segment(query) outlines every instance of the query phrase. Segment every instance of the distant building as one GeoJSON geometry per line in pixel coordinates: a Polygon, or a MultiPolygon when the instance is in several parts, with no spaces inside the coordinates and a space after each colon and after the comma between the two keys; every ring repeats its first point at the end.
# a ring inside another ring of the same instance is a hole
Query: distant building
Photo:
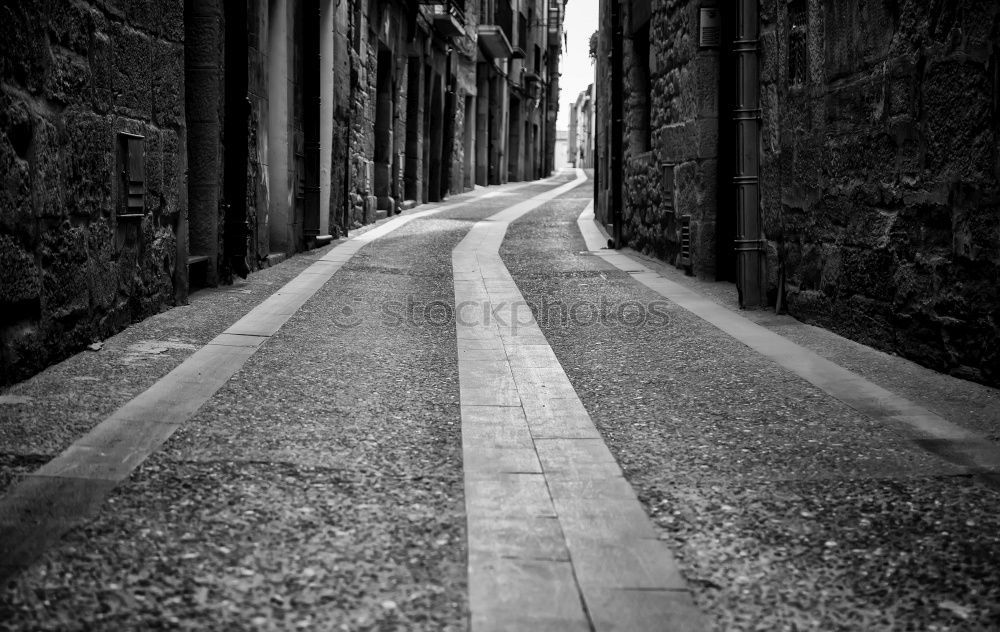
{"type": "Polygon", "coordinates": [[[594,101],[594,83],[579,94],[571,110],[568,150],[571,163],[580,168],[594,168],[594,140],[595,122],[593,105],[594,101]]]}
{"type": "Polygon", "coordinates": [[[72,2],[7,2],[0,25],[0,164],[6,177],[0,200],[0,384],[12,382],[160,310],[185,301],[190,288],[225,283],[407,207],[482,185],[547,176],[553,169],[564,0],[248,0],[241,2],[174,0],[154,3],[157,10],[119,9],[112,3],[83,0],[72,2]]]}
{"type": "Polygon", "coordinates": [[[571,165],[569,161],[569,130],[556,130],[555,152],[554,150],[555,161],[554,168],[557,170],[563,169],[571,165]]]}

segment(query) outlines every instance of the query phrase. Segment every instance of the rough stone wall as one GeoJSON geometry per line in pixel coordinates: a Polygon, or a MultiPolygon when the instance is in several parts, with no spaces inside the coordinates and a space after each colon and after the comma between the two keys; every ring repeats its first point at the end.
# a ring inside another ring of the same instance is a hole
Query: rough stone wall
{"type": "Polygon", "coordinates": [[[599,0],[599,24],[605,26],[598,31],[597,52],[595,62],[595,86],[594,90],[596,118],[595,133],[595,147],[596,151],[595,162],[595,215],[598,221],[605,225],[611,223],[610,196],[610,174],[611,72],[609,57],[612,48],[610,28],[611,23],[610,6],[611,0],[599,0]]]}
{"type": "Polygon", "coordinates": [[[699,9],[712,4],[704,1],[654,2],[650,26],[650,47],[651,115],[653,156],[634,166],[627,161],[627,176],[636,186],[636,196],[625,198],[634,216],[631,229],[635,247],[679,264],[681,218],[689,217],[691,248],[689,265],[693,272],[703,278],[715,279],[718,207],[719,49],[703,49],[698,46],[699,9]]]}
{"type": "Polygon", "coordinates": [[[788,5],[764,1],[764,122],[763,204],[771,254],[784,274],[789,312],[870,345],[905,355],[935,368],[994,384],[1000,384],[1000,121],[1000,6],[989,0],[945,2],[862,0],[805,2],[806,60],[790,49],[788,5]]]}
{"type": "Polygon", "coordinates": [[[369,204],[368,198],[373,194],[371,190],[369,158],[373,153],[374,101],[374,85],[369,89],[369,73],[373,76],[370,84],[374,84],[374,69],[377,58],[373,61],[368,41],[369,31],[367,16],[368,0],[351,0],[349,15],[349,30],[354,40],[349,48],[351,108],[347,131],[349,152],[348,157],[348,182],[346,222],[348,229],[358,227],[368,221],[366,210],[369,204]]]}
{"type": "Polygon", "coordinates": [[[263,48],[266,42],[268,26],[268,0],[247,0],[248,44],[248,100],[249,104],[248,121],[247,218],[248,229],[247,262],[254,270],[263,267],[269,253],[268,196],[266,171],[266,131],[261,132],[268,122],[267,73],[266,54],[263,48]]]}
{"type": "Polygon", "coordinates": [[[0,384],[17,380],[174,302],[177,288],[183,294],[185,271],[178,269],[176,227],[186,208],[185,167],[183,5],[181,1],[146,3],[80,2],[5,2],[0,12],[0,170],[4,175],[0,196],[0,384]],[[145,215],[140,219],[117,219],[115,159],[119,131],[145,136],[145,215]]]}
{"type": "MultiPolygon", "coordinates": [[[[690,216],[692,248],[690,266],[700,276],[713,279],[716,272],[718,148],[719,68],[718,51],[697,48],[698,9],[712,4],[698,0],[650,0],[648,76],[638,70],[648,64],[640,60],[630,4],[624,3],[623,151],[622,235],[624,244],[673,263],[679,263],[681,217],[690,216]],[[641,140],[648,125],[648,145],[641,140]]],[[[610,140],[611,82],[609,56],[611,49],[610,29],[603,29],[599,37],[596,73],[595,102],[598,111],[597,134],[597,166],[600,171],[597,198],[597,216],[608,224],[610,140]]],[[[610,9],[602,3],[602,23],[610,25],[610,9]]]]}
{"type": "MultiPolygon", "coordinates": [[[[634,40],[629,35],[632,18],[627,7],[625,13],[624,69],[624,103],[623,234],[624,243],[634,248],[673,261],[678,251],[676,211],[671,211],[662,182],[661,159],[679,163],[689,157],[674,146],[675,138],[653,133],[653,148],[638,147],[634,137],[638,134],[643,110],[650,107],[649,123],[654,130],[685,125],[693,116],[689,86],[693,77],[688,66],[692,55],[687,7],[695,2],[666,5],[655,3],[649,26],[649,61],[650,103],[645,103],[645,92],[639,85],[637,52],[634,40]],[[664,47],[659,43],[668,33],[672,44],[664,47]]],[[[689,165],[678,164],[678,170],[689,165]]]]}
{"type": "Polygon", "coordinates": [[[333,73],[334,89],[332,143],[330,208],[320,210],[329,213],[331,232],[335,237],[344,234],[349,227],[346,218],[350,215],[347,211],[348,175],[348,153],[350,130],[352,98],[351,81],[350,2],[339,2],[334,5],[333,73]]]}
{"type": "Polygon", "coordinates": [[[460,193],[464,190],[464,160],[465,156],[464,137],[465,113],[465,101],[466,93],[460,87],[454,94],[455,104],[454,120],[453,124],[455,132],[453,138],[451,154],[452,158],[449,182],[449,192],[453,194],[460,193]]]}
{"type": "Polygon", "coordinates": [[[406,160],[400,153],[400,147],[405,147],[406,81],[406,40],[408,17],[404,7],[395,3],[370,2],[366,0],[355,0],[351,3],[350,20],[350,32],[355,39],[355,45],[349,48],[352,110],[348,125],[350,176],[348,195],[348,228],[374,221],[376,208],[374,172],[376,107],[377,100],[378,55],[380,43],[389,49],[394,59],[395,108],[391,124],[393,128],[392,173],[398,177],[393,178],[391,192],[397,204],[402,200],[402,170],[406,160]]]}

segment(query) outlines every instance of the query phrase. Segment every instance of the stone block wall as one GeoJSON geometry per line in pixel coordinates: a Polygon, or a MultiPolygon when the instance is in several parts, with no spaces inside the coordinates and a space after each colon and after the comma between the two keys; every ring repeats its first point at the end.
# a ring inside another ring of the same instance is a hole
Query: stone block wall
{"type": "MultiPolygon", "coordinates": [[[[993,384],[1000,383],[1000,138],[1000,4],[986,0],[927,3],[916,0],[760,0],[761,204],[769,298],[796,316],[862,342],[958,375],[993,384]]],[[[680,217],[690,216],[693,272],[707,278],[729,278],[735,213],[727,154],[733,150],[726,92],[735,90],[733,65],[726,53],[731,41],[714,50],[697,46],[698,11],[718,5],[724,19],[733,15],[731,6],[709,0],[650,0],[651,152],[635,152],[635,133],[642,125],[641,83],[636,81],[635,41],[629,39],[632,4],[624,3],[624,78],[623,235],[625,244],[677,263],[680,217]],[[664,164],[674,177],[663,177],[664,164]]],[[[609,223],[611,33],[602,29],[597,59],[598,218],[609,223]]],[[[601,1],[602,24],[610,24],[610,1],[601,1]]]]}
{"type": "Polygon", "coordinates": [[[987,0],[946,2],[855,0],[841,2],[768,0],[762,3],[763,37],[762,93],[764,97],[762,194],[775,294],[783,273],[787,308],[794,315],[870,345],[913,358],[936,369],[992,384],[1000,384],[1000,83],[1000,6],[987,0]]]}
{"type": "Polygon", "coordinates": [[[184,95],[183,3],[179,0],[164,2],[80,2],[6,2],[0,12],[0,173],[0,269],[5,277],[0,287],[0,384],[12,382],[173,303],[185,289],[186,271],[178,268],[177,226],[186,210],[184,95]],[[120,131],[145,137],[145,208],[141,218],[118,218],[116,158],[120,131]]]}
{"type": "Polygon", "coordinates": [[[611,35],[611,0],[599,0],[599,24],[604,25],[598,32],[597,48],[595,60],[594,79],[595,152],[595,182],[594,207],[596,220],[607,227],[612,221],[610,202],[611,162],[611,68],[609,61],[612,48],[611,35]]]}
{"type": "MultiPolygon", "coordinates": [[[[715,5],[703,0],[650,0],[650,18],[648,26],[648,63],[639,58],[645,51],[636,45],[639,39],[629,3],[624,4],[624,77],[623,184],[623,244],[673,263],[680,263],[681,217],[689,217],[692,239],[690,267],[699,276],[715,279],[716,269],[719,102],[719,50],[698,48],[698,9],[715,5]],[[636,69],[648,65],[648,76],[642,76],[636,69]],[[647,133],[649,138],[648,147],[639,138],[647,133]]],[[[608,119],[611,107],[609,63],[610,35],[603,31],[599,40],[597,76],[598,148],[601,189],[598,193],[598,216],[607,222],[607,194],[610,172],[600,166],[610,158],[608,119]]]]}
{"type": "Polygon", "coordinates": [[[270,250],[268,215],[267,143],[268,99],[267,55],[268,21],[268,0],[248,0],[248,40],[247,44],[248,84],[248,148],[247,191],[248,261],[255,270],[263,267],[270,250]]]}
{"type": "Polygon", "coordinates": [[[449,181],[449,190],[451,194],[464,192],[464,173],[465,151],[464,137],[465,119],[465,98],[467,93],[460,87],[455,93],[454,98],[455,102],[453,128],[455,132],[453,137],[451,154],[452,158],[449,181]]]}

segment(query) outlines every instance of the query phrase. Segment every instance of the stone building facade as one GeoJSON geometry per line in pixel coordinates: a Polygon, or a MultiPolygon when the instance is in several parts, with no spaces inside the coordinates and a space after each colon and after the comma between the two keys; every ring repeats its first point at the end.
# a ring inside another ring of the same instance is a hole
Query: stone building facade
{"type": "Polygon", "coordinates": [[[0,383],[14,380],[182,299],[186,288],[184,218],[187,208],[187,161],[184,89],[184,9],[181,3],[112,3],[82,2],[5,2],[0,10],[0,233],[0,383]]]}
{"type": "Polygon", "coordinates": [[[594,168],[595,134],[595,126],[596,120],[594,114],[595,86],[591,83],[587,89],[580,92],[570,112],[569,143],[569,162],[579,168],[590,169],[594,168]]]}
{"type": "Polygon", "coordinates": [[[478,105],[475,129],[477,153],[476,184],[483,185],[534,179],[548,175],[554,168],[555,129],[559,98],[558,67],[562,46],[565,0],[482,0],[479,32],[480,56],[477,68],[478,105]]]}
{"type": "Polygon", "coordinates": [[[909,357],[937,369],[992,384],[1000,384],[1000,73],[1000,7],[994,2],[967,0],[944,3],[872,0],[766,0],[725,3],[706,0],[602,0],[602,24],[620,26],[601,30],[598,59],[598,215],[620,232],[620,242],[657,255],[707,279],[737,280],[742,293],[759,278],[759,305],[770,305],[859,341],[909,357]],[[623,96],[623,125],[613,128],[614,91],[623,96]],[[744,277],[739,259],[752,249],[759,263],[744,277]],[[615,206],[615,174],[621,187],[621,203],[615,206]],[[750,27],[753,41],[740,34],[750,27]]]}
{"type": "Polygon", "coordinates": [[[550,171],[554,135],[545,130],[546,111],[554,126],[553,76],[557,76],[563,0],[205,0],[78,2],[11,2],[0,7],[0,159],[6,175],[0,191],[0,384],[17,380],[132,323],[186,299],[190,289],[227,282],[348,233],[351,229],[421,203],[436,201],[479,184],[506,182],[509,168],[506,129],[525,125],[497,105],[509,102],[512,42],[541,42],[542,113],[516,115],[541,128],[533,154],[519,153],[513,160],[533,163],[523,177],[541,177],[550,171]],[[495,47],[496,14],[540,17],[521,41],[510,29],[505,46],[495,47]]]}

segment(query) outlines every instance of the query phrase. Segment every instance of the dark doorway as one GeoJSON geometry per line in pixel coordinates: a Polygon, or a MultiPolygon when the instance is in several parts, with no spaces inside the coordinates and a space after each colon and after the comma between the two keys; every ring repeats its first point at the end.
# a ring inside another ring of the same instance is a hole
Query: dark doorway
{"type": "Polygon", "coordinates": [[[247,226],[247,177],[249,108],[248,99],[247,46],[247,15],[246,2],[241,0],[226,0],[224,6],[225,15],[224,106],[223,148],[224,155],[223,194],[224,225],[222,269],[220,276],[228,282],[234,274],[245,278],[250,270],[246,260],[248,235],[247,226]]]}
{"type": "Polygon", "coordinates": [[[431,105],[432,83],[432,71],[430,65],[425,65],[424,70],[424,87],[422,100],[423,110],[423,155],[422,168],[423,172],[422,176],[422,194],[421,201],[426,202],[430,201],[430,172],[431,168],[430,161],[432,143],[429,136],[431,124],[431,115],[432,109],[431,105]]]}
{"type": "Polygon", "coordinates": [[[519,167],[521,164],[521,149],[520,145],[521,131],[520,123],[521,119],[521,108],[520,99],[512,95],[510,98],[508,130],[508,181],[517,181],[522,179],[519,167]]]}
{"type": "Polygon", "coordinates": [[[392,52],[386,47],[380,45],[377,60],[375,136],[374,159],[374,193],[379,199],[379,208],[385,208],[383,201],[391,195],[391,182],[393,135],[393,117],[394,103],[392,85],[392,52]]]}
{"type": "Polygon", "coordinates": [[[442,131],[441,176],[439,186],[439,199],[444,199],[449,193],[451,186],[452,173],[454,166],[455,125],[457,113],[457,97],[452,79],[449,78],[443,101],[444,101],[442,131]]]}
{"type": "Polygon", "coordinates": [[[541,151],[539,143],[539,124],[533,124],[531,142],[530,146],[532,155],[530,165],[531,163],[531,172],[527,179],[533,180],[539,177],[541,169],[541,151]]]}
{"type": "Polygon", "coordinates": [[[421,104],[420,63],[418,57],[410,57],[407,67],[407,101],[404,179],[404,198],[408,200],[417,200],[419,196],[419,180],[421,156],[421,139],[420,118],[421,104]]]}
{"type": "Polygon", "coordinates": [[[460,190],[467,190],[473,188],[475,164],[475,145],[474,141],[476,128],[475,121],[476,114],[475,109],[475,98],[471,96],[466,96],[464,108],[464,126],[463,137],[464,145],[462,177],[461,186],[460,190]]]}
{"type": "Polygon", "coordinates": [[[443,166],[442,161],[444,134],[444,107],[442,95],[442,81],[440,73],[434,73],[431,92],[430,105],[430,124],[428,138],[430,146],[428,201],[433,202],[440,201],[441,197],[443,173],[443,166]]]}

